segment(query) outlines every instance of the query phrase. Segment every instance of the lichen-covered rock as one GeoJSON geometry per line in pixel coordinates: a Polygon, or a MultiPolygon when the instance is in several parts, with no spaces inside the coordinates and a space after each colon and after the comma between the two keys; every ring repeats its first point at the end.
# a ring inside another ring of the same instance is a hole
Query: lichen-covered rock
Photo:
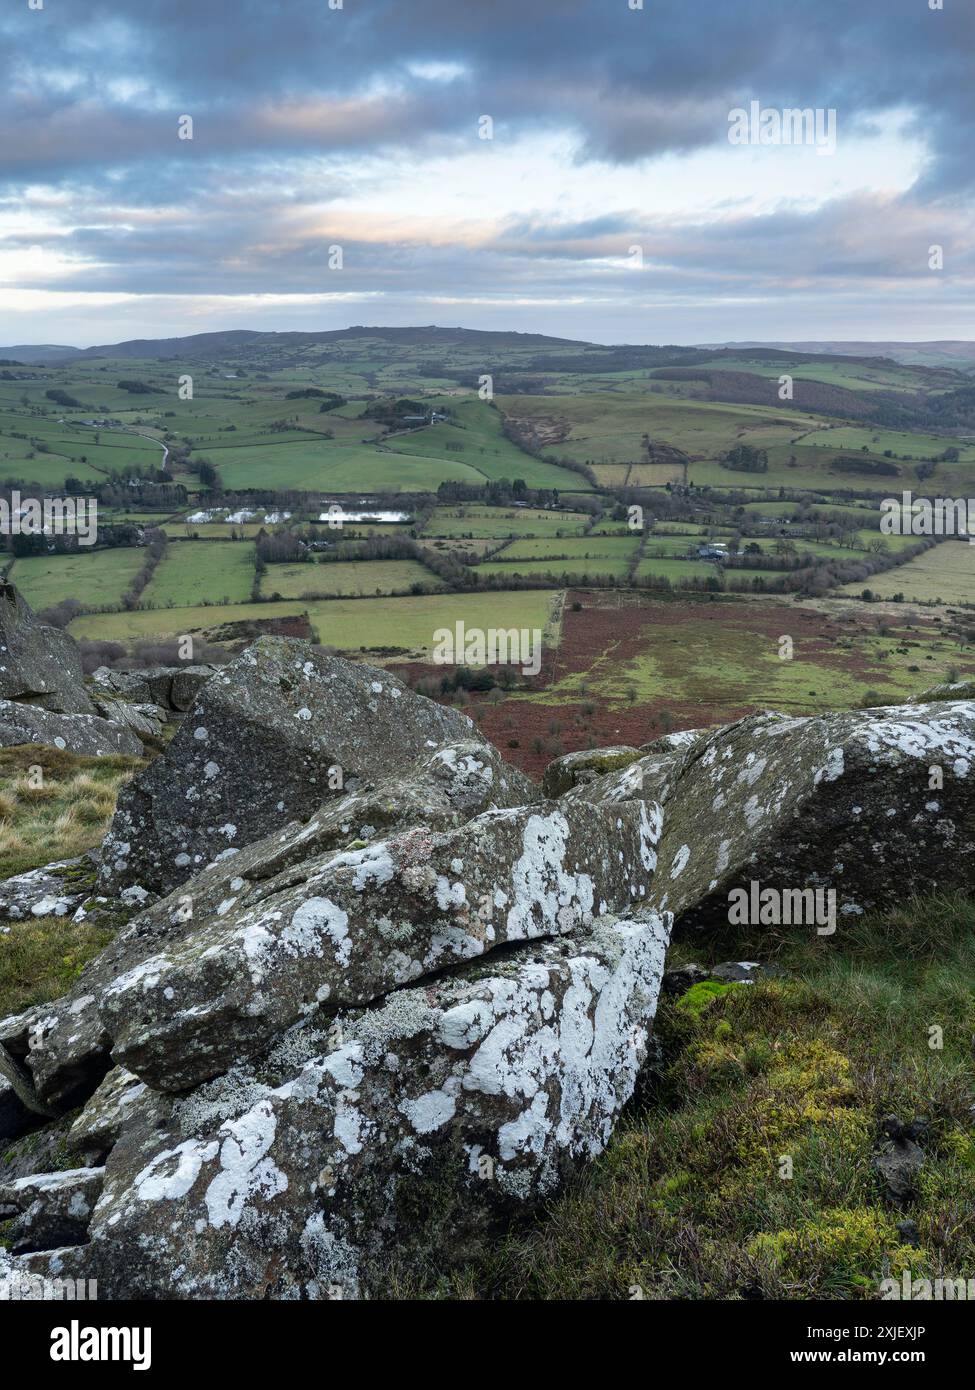
{"type": "Polygon", "coordinates": [[[207,682],[165,753],[124,789],[103,850],[102,880],[108,892],[133,882],[155,891],[170,891],[227,850],[239,848],[294,820],[306,820],[328,799],[356,790],[361,780],[377,778],[408,766],[421,754],[455,741],[480,739],[471,719],[414,693],[383,671],[346,662],[300,640],[263,637],[207,682]]]}
{"type": "Polygon", "coordinates": [[[225,877],[269,878],[291,864],[332,849],[360,847],[376,839],[419,824],[437,830],[457,827],[484,811],[525,805],[540,799],[538,788],[521,772],[507,764],[492,745],[470,740],[449,745],[420,757],[410,768],[361,783],[358,790],[324,803],[305,825],[294,824],[222,861],[225,877]]]}
{"type": "Polygon", "coordinates": [[[104,756],[116,754],[140,757],[144,750],[140,738],[129,727],[94,715],[54,713],[40,706],[8,700],[0,700],[0,747],[38,744],[63,749],[83,756],[104,756]]]}
{"type": "Polygon", "coordinates": [[[189,709],[200,690],[220,668],[212,665],[188,665],[176,667],[161,666],[127,671],[118,671],[105,667],[98,668],[91,677],[95,697],[115,697],[134,704],[150,704],[180,713],[189,709]]]}
{"type": "Polygon", "coordinates": [[[132,731],[141,739],[146,738],[158,739],[163,733],[167,719],[166,710],[155,704],[134,704],[122,699],[102,697],[96,697],[95,704],[98,715],[110,722],[120,725],[132,731]]]}
{"type": "MultiPolygon", "coordinates": [[[[97,1278],[100,1298],[322,1299],[383,1294],[392,1258],[403,1254],[441,1269],[495,1225],[547,1199],[574,1168],[602,1151],[633,1088],[648,1044],[670,924],[648,913],[637,920],[604,920],[580,935],[530,944],[389,997],[379,1008],[344,1014],[325,1030],[313,1022],[282,1039],[259,1063],[221,1078],[182,1098],[147,1094],[130,1116],[104,1168],[104,1187],[88,1228],[88,1244],[57,1251],[57,1271],[65,1277],[97,1278]]],[[[12,1269],[41,1267],[25,1259],[11,1261],[12,1269]]]]}
{"type": "Polygon", "coordinates": [[[601,749],[582,750],[562,755],[549,763],[543,774],[542,789],[545,796],[550,799],[556,799],[577,785],[592,782],[605,774],[627,766],[639,757],[638,750],[627,745],[601,749]]]}
{"type": "Polygon", "coordinates": [[[8,1183],[0,1183],[0,1207],[12,1207],[18,1213],[7,1232],[13,1254],[79,1244],[85,1240],[94,1205],[102,1188],[105,1170],[99,1167],[67,1170],[27,1176],[8,1183]]]}
{"type": "Polygon", "coordinates": [[[34,918],[65,916],[73,913],[94,883],[95,868],[85,855],[74,859],[61,861],[11,877],[0,883],[0,918],[23,920],[34,918]]]}
{"type": "Polygon", "coordinates": [[[77,645],[66,631],[41,624],[32,610],[14,585],[0,582],[0,699],[24,703],[61,714],[93,714],[93,707],[84,685],[81,659],[77,645]]]}
{"type": "Polygon", "coordinates": [[[681,927],[728,925],[730,892],[758,881],[762,889],[834,891],[837,927],[868,909],[897,904],[913,893],[975,886],[975,703],[960,702],[937,705],[890,707],[801,718],[772,714],[751,716],[712,734],[684,768],[676,791],[666,802],[658,871],[651,894],[655,906],[673,911],[681,927]]]}
{"type": "Polygon", "coordinates": [[[613,803],[641,799],[664,805],[676,787],[684,770],[704,745],[708,731],[694,730],[667,735],[645,746],[629,761],[593,780],[579,781],[565,794],[568,799],[613,803]]]}
{"type": "Polygon", "coordinates": [[[947,682],[928,689],[913,698],[909,703],[913,704],[938,703],[961,700],[968,701],[975,699],[975,681],[967,681],[947,682]]]}
{"type": "Polygon", "coordinates": [[[66,1142],[71,1150],[95,1157],[104,1157],[116,1143],[135,1106],[142,1098],[147,1089],[144,1083],[124,1068],[116,1066],[109,1071],[72,1124],[66,1142]]]}
{"type": "MultiPolygon", "coordinates": [[[[648,804],[637,802],[608,808],[555,803],[486,813],[449,834],[420,827],[362,849],[310,859],[271,878],[213,883],[202,877],[143,914],[121,937],[116,954],[128,954],[127,968],[98,991],[98,1010],[115,1059],[157,1088],[179,1091],[221,1072],[323,1003],[332,1009],[362,1004],[424,976],[514,941],[578,931],[606,912],[621,912],[646,899],[655,863],[659,818],[648,804]],[[154,954],[144,950],[148,939],[163,943],[154,954]]],[[[36,1068],[34,1037],[32,1033],[30,1065],[36,1068]]]]}

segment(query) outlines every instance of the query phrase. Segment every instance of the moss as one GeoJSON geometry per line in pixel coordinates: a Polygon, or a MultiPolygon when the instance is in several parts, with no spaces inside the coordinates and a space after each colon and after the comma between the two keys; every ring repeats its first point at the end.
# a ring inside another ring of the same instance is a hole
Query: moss
{"type": "Polygon", "coordinates": [[[924,1253],[901,1242],[892,1218],[876,1209],[860,1208],[839,1208],[825,1211],[798,1224],[795,1228],[756,1236],[748,1245],[748,1255],[761,1262],[770,1262],[788,1277],[806,1279],[813,1268],[820,1267],[832,1285],[862,1290],[875,1287],[881,1278],[900,1275],[907,1268],[921,1275],[929,1265],[924,1253]]]}
{"type": "Polygon", "coordinates": [[[722,982],[709,980],[695,984],[681,996],[676,1006],[681,1012],[689,1015],[696,1020],[717,1000],[726,996],[742,986],[735,982],[722,982]]]}

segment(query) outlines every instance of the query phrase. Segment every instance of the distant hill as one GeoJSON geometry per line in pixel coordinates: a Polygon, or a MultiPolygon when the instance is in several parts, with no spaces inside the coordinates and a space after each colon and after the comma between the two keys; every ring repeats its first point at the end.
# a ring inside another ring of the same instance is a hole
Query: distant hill
{"type": "Polygon", "coordinates": [[[953,367],[963,370],[975,370],[975,340],[888,341],[846,340],[797,341],[756,340],[699,345],[711,349],[782,349],[794,352],[870,358],[884,357],[906,365],[953,367]]]}
{"type": "Polygon", "coordinates": [[[60,364],[82,355],[82,350],[71,346],[39,344],[37,345],[17,345],[0,348],[0,358],[24,364],[39,365],[51,365],[60,364]]]}
{"type": "Polygon", "coordinates": [[[212,358],[243,348],[270,350],[277,348],[294,349],[358,339],[373,339],[404,347],[413,346],[449,347],[459,345],[495,350],[506,348],[558,348],[591,346],[583,342],[539,334],[432,327],[383,327],[355,326],[344,329],[316,332],[264,332],[252,330],[234,330],[160,339],[140,339],[82,349],[52,345],[22,345],[0,348],[0,356],[25,363],[47,365],[94,357],[119,359],[212,358]]]}

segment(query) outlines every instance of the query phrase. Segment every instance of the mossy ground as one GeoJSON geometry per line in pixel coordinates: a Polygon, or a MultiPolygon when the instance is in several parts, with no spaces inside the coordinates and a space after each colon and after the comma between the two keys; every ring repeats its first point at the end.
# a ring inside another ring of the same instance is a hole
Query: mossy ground
{"type": "MultiPolygon", "coordinates": [[[[411,1292],[416,1297],[488,1299],[878,1299],[880,1280],[909,1268],[916,1277],[963,1276],[975,1269],[975,1144],[972,1044],[975,1021],[975,903],[958,897],[911,903],[900,911],[868,919],[834,937],[753,941],[739,958],[768,959],[772,950],[789,977],[736,987],[699,987],[681,1000],[662,1000],[657,1028],[666,1061],[647,1098],[631,1107],[609,1148],[531,1228],[499,1239],[480,1259],[411,1292]],[[903,1212],[888,1205],[871,1162],[880,1146],[879,1123],[886,1114],[930,1120],[916,1197],[903,1212]],[[917,1224],[915,1247],[896,1228],[907,1217],[917,1224]]],[[[708,958],[698,942],[674,946],[672,960],[708,958]]],[[[717,943],[712,960],[728,956],[717,943]]]]}

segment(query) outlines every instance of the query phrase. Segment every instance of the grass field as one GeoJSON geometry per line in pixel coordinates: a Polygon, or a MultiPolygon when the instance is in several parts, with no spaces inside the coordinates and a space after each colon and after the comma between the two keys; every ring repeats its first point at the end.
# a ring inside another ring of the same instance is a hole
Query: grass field
{"type": "Polygon", "coordinates": [[[34,609],[42,609],[68,598],[75,598],[86,605],[97,606],[118,604],[144,562],[145,550],[132,548],[117,548],[57,555],[24,557],[15,559],[10,577],[34,609]]]}
{"type": "Polygon", "coordinates": [[[212,603],[241,603],[249,596],[254,578],[255,551],[253,541],[194,541],[171,541],[143,596],[143,602],[161,606],[182,607],[204,599],[212,603]]]}
{"type": "Polygon", "coordinates": [[[142,637],[168,637],[204,630],[226,622],[286,616],[307,612],[323,643],[350,652],[373,648],[390,648],[415,652],[421,661],[432,647],[434,630],[462,621],[469,627],[494,628],[519,627],[547,630],[556,593],[541,589],[522,592],[508,591],[381,598],[273,602],[222,607],[199,606],[83,616],[72,623],[69,630],[76,637],[129,643],[142,637]]]}
{"type": "Polygon", "coordinates": [[[441,580],[423,565],[413,560],[304,563],[289,565],[277,564],[269,566],[262,579],[261,591],[264,596],[279,596],[284,599],[299,598],[303,595],[330,596],[408,593],[412,585],[422,585],[426,590],[442,587],[441,580]]]}
{"type": "Polygon", "coordinates": [[[581,534],[588,519],[587,514],[575,512],[542,510],[531,508],[493,508],[473,506],[458,507],[437,507],[423,531],[423,537],[474,538],[497,538],[562,535],[576,536],[581,534]]]}
{"type": "Polygon", "coordinates": [[[513,540],[495,557],[502,561],[562,558],[572,562],[586,560],[628,560],[637,549],[638,539],[631,535],[622,537],[610,536],[588,536],[580,539],[542,538],[513,540]]]}
{"type": "Polygon", "coordinates": [[[899,592],[909,601],[975,604],[975,546],[964,542],[949,540],[931,548],[918,557],[884,573],[873,576],[864,581],[846,585],[841,591],[858,595],[867,587],[880,598],[889,598],[899,592]]]}

